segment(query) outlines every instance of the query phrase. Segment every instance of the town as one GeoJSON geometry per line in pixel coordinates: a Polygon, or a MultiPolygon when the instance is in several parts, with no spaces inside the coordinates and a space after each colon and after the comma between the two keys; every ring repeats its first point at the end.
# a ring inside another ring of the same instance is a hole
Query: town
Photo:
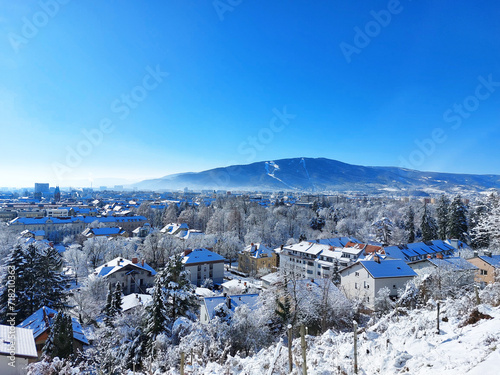
{"type": "MultiPolygon", "coordinates": [[[[279,349],[278,340],[292,341],[305,327],[308,337],[320,337],[330,331],[349,333],[353,331],[353,320],[366,329],[384,317],[414,310],[439,310],[439,304],[470,294],[471,299],[499,305],[500,255],[497,251],[499,198],[494,192],[463,197],[442,195],[424,197],[371,195],[355,193],[321,194],[286,192],[173,191],[167,192],[125,190],[122,186],[78,189],[61,189],[37,182],[33,189],[13,191],[4,188],[0,195],[0,250],[4,263],[1,294],[3,357],[1,373],[8,373],[11,365],[41,374],[50,365],[63,375],[76,367],[83,373],[123,373],[127,371],[195,374],[209,363],[224,367],[230,358],[249,358],[274,345],[279,349]]],[[[485,317],[471,301],[462,318],[485,317]]],[[[339,371],[351,371],[354,359],[351,355],[338,366],[339,371]]],[[[278,366],[277,359],[267,366],[278,366]]]]}

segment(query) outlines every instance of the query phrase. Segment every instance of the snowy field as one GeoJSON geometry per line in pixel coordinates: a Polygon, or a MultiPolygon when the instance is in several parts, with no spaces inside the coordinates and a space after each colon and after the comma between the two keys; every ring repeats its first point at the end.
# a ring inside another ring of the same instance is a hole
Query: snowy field
{"type": "MultiPolygon", "coordinates": [[[[436,334],[436,309],[431,305],[428,309],[411,311],[407,316],[404,310],[397,315],[393,312],[381,319],[364,331],[360,330],[358,337],[358,356],[359,374],[412,374],[417,375],[432,374],[447,375],[445,374],[496,375],[500,373],[500,351],[497,347],[500,343],[500,308],[483,305],[478,306],[479,312],[491,316],[492,319],[482,319],[473,324],[463,325],[469,314],[461,311],[460,304],[445,304],[441,307],[440,334],[436,334]]],[[[344,374],[353,374],[353,334],[328,331],[320,337],[307,336],[307,358],[308,374],[313,375],[344,374]]],[[[204,364],[194,364],[194,368],[189,367],[189,374],[208,374],[212,375],[231,374],[249,375],[258,374],[288,374],[288,350],[283,344],[279,343],[248,358],[232,357],[223,365],[214,363],[204,364]]],[[[302,374],[300,338],[293,341],[293,354],[294,362],[292,374],[302,374]]],[[[178,374],[177,370],[167,374],[178,374]]]]}

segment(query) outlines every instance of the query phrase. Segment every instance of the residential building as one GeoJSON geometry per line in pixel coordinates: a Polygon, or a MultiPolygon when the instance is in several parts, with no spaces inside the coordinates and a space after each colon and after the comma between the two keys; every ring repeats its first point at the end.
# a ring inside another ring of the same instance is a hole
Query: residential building
{"type": "Polygon", "coordinates": [[[201,249],[186,250],[182,259],[184,270],[188,272],[189,278],[191,283],[197,286],[201,286],[206,279],[211,279],[214,284],[222,284],[224,275],[224,258],[218,254],[207,249],[199,248],[201,249]]]}
{"type": "Polygon", "coordinates": [[[145,306],[149,305],[152,301],[152,296],[148,294],[143,294],[134,293],[127,295],[122,298],[122,312],[129,312],[140,306],[145,306]]]}
{"type": "Polygon", "coordinates": [[[128,232],[127,232],[120,227],[106,227],[104,228],[89,228],[85,229],[82,233],[83,236],[87,238],[100,237],[106,237],[110,238],[123,237],[129,237],[129,236],[128,232]]]}
{"type": "Polygon", "coordinates": [[[26,368],[28,364],[37,360],[38,356],[33,333],[31,329],[8,326],[9,325],[0,325],[0,374],[5,375],[23,375],[28,373],[26,368]]]}
{"type": "Polygon", "coordinates": [[[453,278],[454,284],[458,286],[473,284],[475,275],[479,268],[472,264],[465,259],[460,257],[443,258],[443,257],[439,255],[435,258],[431,257],[413,262],[407,264],[420,276],[433,274],[443,276],[447,274],[449,278],[453,278]]]}
{"type": "Polygon", "coordinates": [[[154,282],[154,276],[156,275],[156,271],[152,268],[143,260],[139,262],[138,258],[132,258],[132,260],[128,260],[120,257],[114,259],[97,268],[92,275],[94,277],[103,277],[110,283],[113,285],[119,282],[121,283],[123,292],[126,295],[133,293],[137,293],[146,294],[147,289],[153,286],[154,282]]]}
{"type": "Polygon", "coordinates": [[[435,257],[439,255],[443,257],[454,257],[456,249],[447,242],[440,240],[434,240],[432,241],[412,243],[404,245],[392,246],[384,247],[385,255],[390,259],[399,259],[407,262],[411,262],[428,258],[428,256],[435,257]]]}
{"type": "Polygon", "coordinates": [[[276,270],[278,261],[277,254],[271,249],[260,243],[252,243],[238,254],[238,271],[253,275],[257,274],[261,271],[268,271],[265,273],[268,273],[276,270]]]}
{"type": "Polygon", "coordinates": [[[345,268],[340,271],[342,288],[347,297],[351,299],[357,298],[362,299],[368,307],[374,308],[375,298],[379,290],[385,287],[389,288],[391,297],[396,297],[398,289],[404,289],[407,282],[417,275],[415,271],[408,266],[404,261],[400,260],[381,259],[380,256],[375,256],[373,261],[359,261],[345,268]]]}
{"type": "MultiPolygon", "coordinates": [[[[41,358],[43,347],[49,335],[51,327],[58,312],[48,307],[44,306],[23,321],[18,327],[30,329],[35,341],[38,358],[41,358]]],[[[74,353],[78,350],[83,351],[83,345],[88,345],[89,343],[84,333],[81,325],[76,318],[72,318],[73,334],[73,343],[74,353]]]]}
{"type": "Polygon", "coordinates": [[[476,255],[476,256],[467,260],[479,269],[476,272],[475,281],[483,284],[489,284],[495,282],[495,277],[500,271],[500,255],[494,255],[490,252],[486,252],[484,255],[480,256],[476,255]]]}

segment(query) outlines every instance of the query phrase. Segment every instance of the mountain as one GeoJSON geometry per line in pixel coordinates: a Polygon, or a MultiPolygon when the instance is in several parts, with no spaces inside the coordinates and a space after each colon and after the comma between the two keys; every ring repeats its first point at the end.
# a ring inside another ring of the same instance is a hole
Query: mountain
{"type": "Polygon", "coordinates": [[[371,167],[348,164],[334,160],[323,158],[292,158],[278,160],[257,162],[246,165],[238,165],[213,169],[195,173],[183,173],[170,175],[157,179],[147,180],[131,185],[139,189],[156,190],[175,190],[187,187],[192,190],[244,190],[253,191],[257,190],[284,191],[294,190],[315,192],[328,191],[374,191],[378,190],[395,191],[413,191],[434,192],[468,190],[473,191],[479,191],[492,188],[500,188],[500,175],[480,175],[425,172],[395,167],[371,167]]]}

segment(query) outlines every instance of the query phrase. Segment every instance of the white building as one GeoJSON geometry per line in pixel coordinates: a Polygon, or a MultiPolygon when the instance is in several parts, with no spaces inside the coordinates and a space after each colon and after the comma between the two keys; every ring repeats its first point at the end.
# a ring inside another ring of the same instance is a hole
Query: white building
{"type": "Polygon", "coordinates": [[[201,249],[186,250],[182,259],[184,270],[188,272],[190,282],[194,285],[201,286],[206,279],[210,279],[216,284],[220,284],[223,282],[224,272],[224,259],[222,256],[207,249],[199,248],[201,249]]]}
{"type": "Polygon", "coordinates": [[[30,363],[36,361],[38,356],[32,329],[21,328],[5,325],[0,325],[0,374],[5,375],[23,375],[27,373],[26,367],[30,363]]]}
{"type": "Polygon", "coordinates": [[[383,260],[378,256],[370,261],[359,261],[347,267],[340,271],[341,277],[341,287],[348,298],[353,299],[362,299],[368,307],[374,308],[375,297],[381,288],[388,287],[391,292],[390,297],[396,297],[399,289],[404,289],[407,282],[417,275],[403,260],[391,260],[387,259],[383,260]]]}

